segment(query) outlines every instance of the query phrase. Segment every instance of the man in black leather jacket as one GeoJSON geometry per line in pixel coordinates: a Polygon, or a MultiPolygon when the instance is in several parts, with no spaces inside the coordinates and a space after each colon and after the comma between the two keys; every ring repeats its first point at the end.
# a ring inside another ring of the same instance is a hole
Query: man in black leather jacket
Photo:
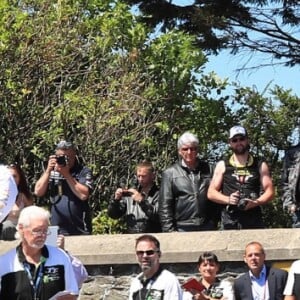
{"type": "Polygon", "coordinates": [[[218,213],[218,209],[217,205],[207,200],[207,191],[211,176],[211,169],[208,163],[200,160],[198,157],[198,152],[199,140],[195,135],[189,132],[185,132],[178,140],[178,148],[179,160],[174,164],[163,172],[160,191],[159,208],[159,214],[163,232],[180,231],[189,231],[212,230],[216,228],[218,213]]]}
{"type": "Polygon", "coordinates": [[[155,172],[152,163],[147,161],[143,161],[136,166],[136,174],[138,183],[137,186],[132,186],[128,188],[120,187],[115,191],[114,196],[108,207],[108,216],[114,219],[124,217],[127,224],[126,233],[140,233],[159,232],[161,231],[158,214],[158,205],[159,189],[155,182],[155,172]]]}
{"type": "Polygon", "coordinates": [[[291,214],[293,222],[293,227],[300,228],[300,142],[299,144],[290,148],[286,151],[284,160],[283,169],[283,193],[282,197],[283,205],[284,209],[287,209],[290,214],[291,214]]]}

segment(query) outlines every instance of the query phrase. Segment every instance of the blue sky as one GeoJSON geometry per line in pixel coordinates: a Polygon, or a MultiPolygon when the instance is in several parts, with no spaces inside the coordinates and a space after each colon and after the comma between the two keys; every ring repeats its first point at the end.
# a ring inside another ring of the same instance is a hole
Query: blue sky
{"type": "MultiPolygon", "coordinates": [[[[262,92],[270,82],[270,89],[276,84],[286,89],[292,89],[292,94],[296,94],[300,98],[300,81],[299,66],[291,67],[285,67],[277,65],[269,67],[261,67],[254,70],[237,73],[235,70],[242,67],[249,59],[251,57],[250,61],[248,62],[247,67],[258,66],[258,65],[270,62],[269,57],[264,56],[261,54],[254,55],[249,53],[243,52],[243,57],[241,53],[234,55],[229,54],[229,51],[224,50],[218,56],[208,56],[209,61],[206,65],[205,72],[214,71],[220,78],[228,78],[230,83],[231,81],[239,82],[241,86],[255,87],[260,92],[262,92]]],[[[193,3],[193,0],[173,0],[174,3],[181,5],[188,5],[193,3]]]]}

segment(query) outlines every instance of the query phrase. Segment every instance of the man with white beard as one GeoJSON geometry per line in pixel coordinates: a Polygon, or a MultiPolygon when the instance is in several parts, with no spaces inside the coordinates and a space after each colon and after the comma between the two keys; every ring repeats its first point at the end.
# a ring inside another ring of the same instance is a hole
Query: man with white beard
{"type": "Polygon", "coordinates": [[[175,275],[169,271],[164,269],[160,265],[160,260],[161,254],[159,241],[154,236],[145,234],[137,238],[135,247],[137,260],[141,268],[142,272],[136,277],[133,280],[130,287],[129,300],[144,300],[148,299],[163,300],[182,300],[182,291],[179,283],[175,275]]]}
{"type": "Polygon", "coordinates": [[[23,209],[20,214],[17,227],[18,233],[21,239],[21,243],[15,248],[0,256],[0,299],[4,299],[47,300],[53,297],[58,300],[72,300],[77,298],[78,292],[78,288],[70,259],[66,253],[57,247],[50,246],[45,244],[46,239],[49,232],[48,228],[50,215],[48,211],[40,207],[34,206],[30,206],[23,209]]]}

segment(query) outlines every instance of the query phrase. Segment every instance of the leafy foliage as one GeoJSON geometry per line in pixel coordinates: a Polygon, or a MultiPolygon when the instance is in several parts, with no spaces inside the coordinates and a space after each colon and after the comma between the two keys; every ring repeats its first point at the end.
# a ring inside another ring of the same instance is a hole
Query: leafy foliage
{"type": "MultiPolygon", "coordinates": [[[[109,219],[104,211],[121,177],[130,178],[137,163],[146,158],[154,162],[158,171],[158,182],[160,172],[177,158],[176,143],[178,136],[187,130],[192,130],[200,138],[201,156],[214,163],[227,149],[227,131],[233,124],[242,123],[249,129],[255,153],[265,155],[272,165],[276,182],[279,182],[281,159],[280,151],[290,145],[292,133],[299,115],[299,98],[279,87],[272,89],[270,98],[261,95],[249,88],[232,85],[226,80],[222,80],[214,73],[204,75],[202,69],[206,61],[204,54],[197,46],[195,36],[189,36],[178,30],[173,30],[152,36],[150,29],[144,25],[139,20],[122,1],[73,1],[69,0],[56,3],[40,0],[33,1],[2,2],[0,8],[0,33],[2,37],[0,47],[0,112],[0,150],[2,161],[22,163],[32,187],[42,171],[42,167],[54,149],[54,144],[60,139],[71,139],[77,144],[79,156],[84,164],[92,168],[95,176],[95,188],[91,197],[91,202],[94,213],[94,233],[108,233],[122,231],[124,224],[109,219]],[[232,95],[228,95],[228,86],[234,87],[232,95]]],[[[270,224],[284,226],[284,222],[271,219],[270,224]]]]}

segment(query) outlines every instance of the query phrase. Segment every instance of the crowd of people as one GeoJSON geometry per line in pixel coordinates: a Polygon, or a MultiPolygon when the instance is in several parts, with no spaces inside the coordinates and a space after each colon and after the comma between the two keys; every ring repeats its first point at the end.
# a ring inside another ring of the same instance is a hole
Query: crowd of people
{"type": "MultiPolygon", "coordinates": [[[[129,185],[121,185],[116,189],[108,206],[108,216],[114,219],[124,219],[126,224],[126,233],[147,233],[181,231],[185,232],[190,231],[241,229],[256,229],[265,227],[262,216],[262,207],[274,198],[274,188],[268,164],[264,159],[254,156],[250,150],[250,138],[245,128],[237,124],[229,130],[228,144],[232,153],[217,162],[214,168],[206,161],[200,158],[199,140],[196,135],[190,132],[185,132],[179,137],[177,142],[178,160],[162,172],[160,184],[156,183],[157,176],[153,163],[149,161],[143,161],[138,164],[135,172],[136,182],[129,185]]],[[[45,197],[49,200],[51,208],[51,224],[59,227],[59,234],[70,235],[92,234],[91,212],[89,202],[89,197],[93,189],[93,178],[92,171],[87,167],[81,164],[77,156],[77,150],[73,142],[61,141],[57,144],[54,155],[50,155],[44,171],[35,184],[33,194],[37,197],[45,197]]],[[[293,222],[293,227],[300,227],[300,144],[286,151],[282,176],[282,196],[283,206],[291,215],[293,222]]],[[[25,174],[17,164],[8,166],[16,182],[19,193],[14,206],[5,220],[1,222],[1,229],[0,238],[6,240],[14,239],[18,217],[23,208],[33,204],[33,197],[28,187],[25,174]]]]}
{"type": "Polygon", "coordinates": [[[212,252],[205,252],[199,256],[197,265],[199,272],[199,278],[191,278],[181,284],[174,274],[160,266],[160,258],[162,254],[159,241],[155,236],[149,234],[145,234],[137,238],[135,248],[136,254],[136,258],[141,268],[141,273],[134,278],[131,283],[129,295],[129,300],[153,299],[162,300],[214,300],[218,299],[225,300],[295,300],[300,299],[300,287],[299,283],[300,273],[299,269],[300,260],[293,263],[289,273],[284,270],[271,267],[266,263],[266,254],[262,244],[256,241],[251,242],[246,245],[243,259],[248,268],[247,272],[243,273],[235,278],[225,278],[221,280],[218,276],[220,268],[220,263],[217,256],[212,252]]]}
{"type": "MultiPolygon", "coordinates": [[[[238,125],[230,129],[228,143],[232,154],[217,162],[214,168],[207,162],[199,158],[199,141],[196,135],[190,132],[183,133],[177,141],[178,161],[162,172],[160,187],[156,182],[156,171],[152,162],[144,161],[135,166],[137,182],[131,186],[121,186],[116,189],[108,206],[108,216],[115,219],[124,218],[126,222],[126,233],[179,232],[238,229],[256,229],[265,227],[261,207],[274,198],[274,188],[268,165],[266,161],[253,155],[250,150],[250,138],[245,128],[238,125]]],[[[91,213],[89,203],[89,197],[93,188],[93,175],[89,168],[81,164],[78,159],[75,145],[67,141],[62,141],[57,144],[54,155],[50,155],[47,165],[34,187],[34,195],[38,197],[48,196],[51,204],[50,212],[34,205],[33,196],[29,189],[24,172],[18,165],[10,165],[6,167],[14,179],[18,192],[12,207],[0,224],[0,238],[4,240],[14,240],[18,235],[22,240],[17,248],[0,257],[1,273],[0,297],[10,295],[12,299],[18,299],[19,294],[48,299],[58,292],[69,290],[61,299],[71,299],[78,294],[78,287],[87,275],[86,271],[81,263],[62,249],[55,249],[44,245],[48,232],[49,224],[57,226],[59,230],[58,246],[63,244],[64,235],[87,235],[92,233],[91,213]],[[55,276],[55,288],[48,281],[42,283],[40,276],[52,277],[51,273],[54,269],[58,272],[55,276]],[[23,283],[15,287],[10,284],[19,280],[23,283]],[[52,253],[60,259],[52,262],[52,253]],[[81,274],[77,280],[75,275],[78,270],[81,274]],[[16,260],[16,264],[12,266],[9,261],[16,260]],[[62,277],[72,273],[68,279],[62,277]]],[[[218,294],[218,289],[222,290],[223,299],[282,299],[287,274],[265,267],[264,262],[265,254],[262,245],[256,242],[247,245],[244,258],[249,268],[249,274],[239,278],[232,287],[225,282],[218,282],[216,275],[219,269],[218,258],[212,253],[204,253],[199,259],[198,266],[201,277],[202,291],[187,290],[183,292],[174,275],[160,267],[159,260],[161,253],[158,240],[147,233],[138,239],[136,245],[136,254],[143,273],[132,283],[129,299],[210,299],[218,294]]],[[[286,151],[283,172],[283,206],[292,215],[293,227],[300,227],[300,144],[286,151]]],[[[293,286],[298,282],[297,263],[290,269],[296,274],[289,276],[285,291],[288,300],[295,299],[293,286]]]]}

